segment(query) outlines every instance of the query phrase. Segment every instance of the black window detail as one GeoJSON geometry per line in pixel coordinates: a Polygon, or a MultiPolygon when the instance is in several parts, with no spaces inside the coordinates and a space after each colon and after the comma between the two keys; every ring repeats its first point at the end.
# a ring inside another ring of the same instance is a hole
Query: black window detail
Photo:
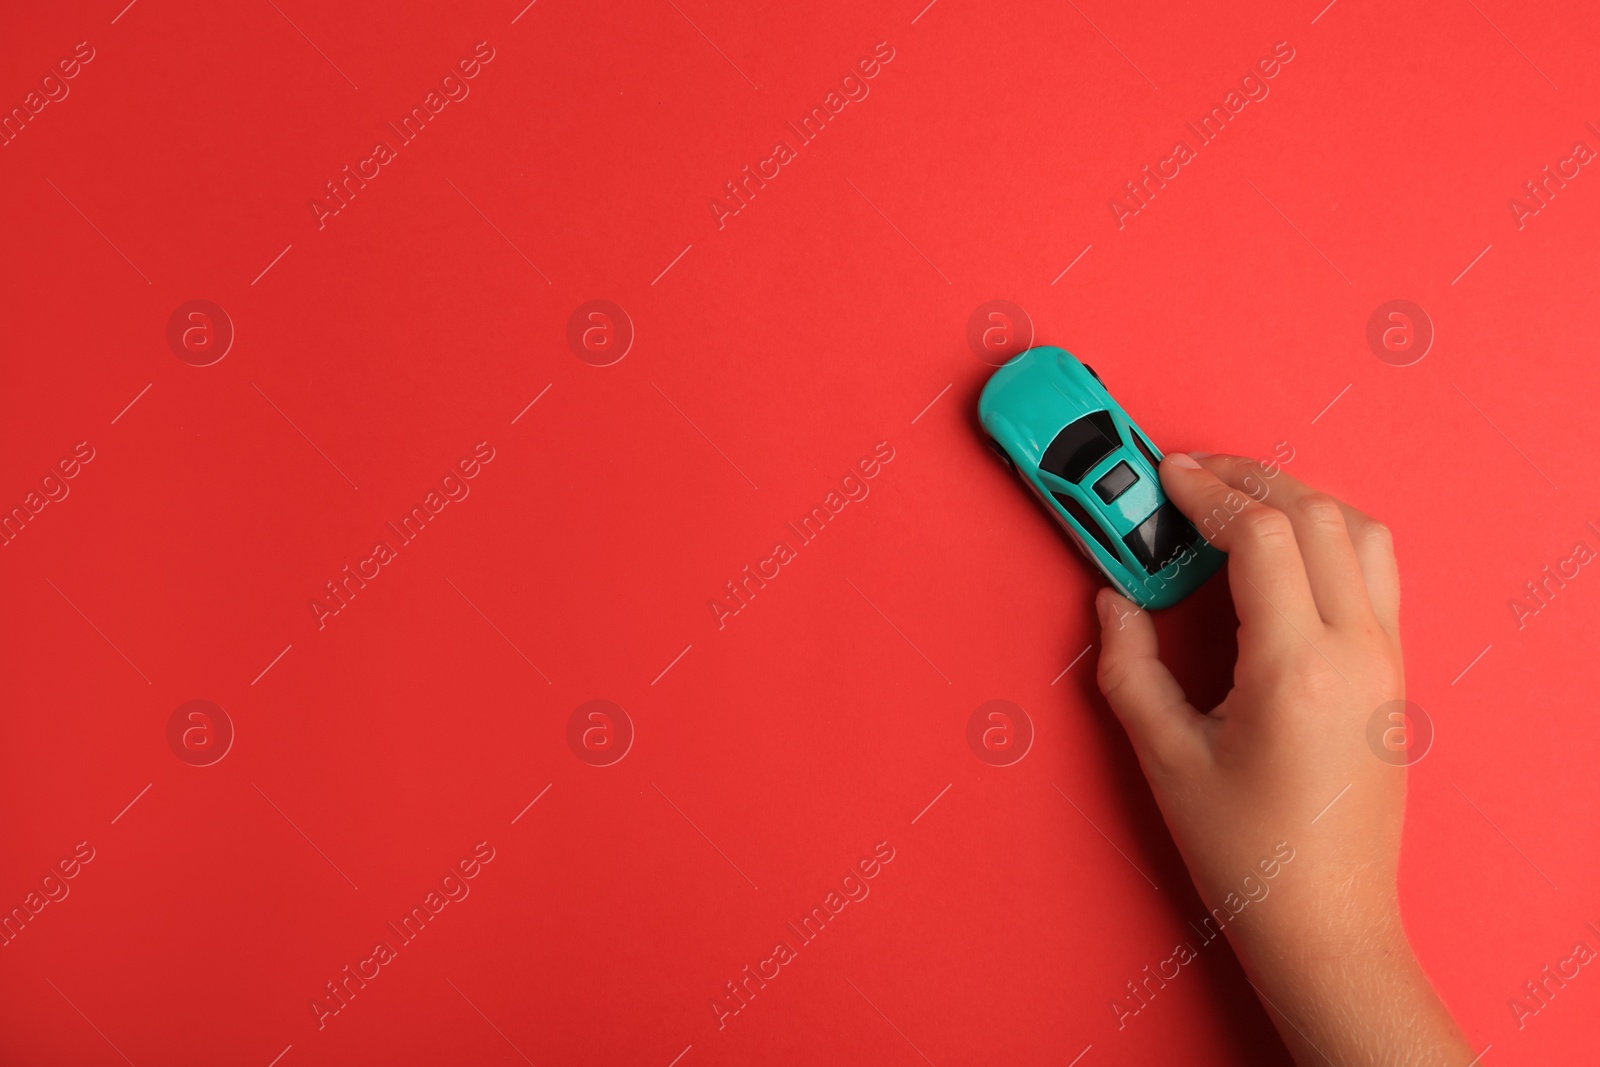
{"type": "Polygon", "coordinates": [[[1095,483],[1093,488],[1102,501],[1109,504],[1138,481],[1138,477],[1126,460],[1118,463],[1095,483]]]}
{"type": "Polygon", "coordinates": [[[1154,469],[1159,467],[1159,459],[1155,453],[1153,448],[1144,440],[1141,434],[1135,432],[1131,435],[1134,442],[1154,469]]]}
{"type": "Polygon", "coordinates": [[[1051,494],[1080,526],[1099,542],[1114,559],[1118,557],[1111,537],[1100,524],[1079,501],[1069,495],[1052,491],[1051,494]]]}
{"type": "Polygon", "coordinates": [[[1076,420],[1061,430],[1047,449],[1040,463],[1041,469],[1073,483],[1080,482],[1095,465],[1122,444],[1111,417],[1107,411],[1097,411],[1076,420]]]}
{"type": "Polygon", "coordinates": [[[1186,517],[1170,502],[1166,502],[1123,539],[1125,544],[1149,573],[1156,574],[1198,538],[1198,533],[1186,517]]]}

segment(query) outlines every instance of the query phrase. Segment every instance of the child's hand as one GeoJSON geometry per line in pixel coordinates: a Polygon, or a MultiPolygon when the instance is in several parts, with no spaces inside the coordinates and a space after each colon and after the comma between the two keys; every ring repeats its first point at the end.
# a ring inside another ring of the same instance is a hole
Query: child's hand
{"type": "Polygon", "coordinates": [[[1233,688],[1221,704],[1205,713],[1191,705],[1158,656],[1156,633],[1148,614],[1107,588],[1096,599],[1103,637],[1098,684],[1129,734],[1163,814],[1215,925],[1221,925],[1299,1063],[1467,1064],[1472,1054],[1413,957],[1400,920],[1396,884],[1406,771],[1379,758],[1367,742],[1368,721],[1380,707],[1405,695],[1398,627],[1398,576],[1388,529],[1346,504],[1244,458],[1211,455],[1198,462],[1182,453],[1166,456],[1159,473],[1170,497],[1212,543],[1229,554],[1228,578],[1240,626],[1233,688]]]}

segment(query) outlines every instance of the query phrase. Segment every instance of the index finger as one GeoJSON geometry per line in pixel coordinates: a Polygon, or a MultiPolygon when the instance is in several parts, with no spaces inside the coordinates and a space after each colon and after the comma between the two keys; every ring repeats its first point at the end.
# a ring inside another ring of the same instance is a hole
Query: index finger
{"type": "Polygon", "coordinates": [[[1293,526],[1286,515],[1227,485],[1185,453],[1169,453],[1159,466],[1162,483],[1173,501],[1211,544],[1229,555],[1229,580],[1236,611],[1243,626],[1290,641],[1313,640],[1322,632],[1323,623],[1315,603],[1293,526]]]}
{"type": "MultiPolygon", "coordinates": [[[[1343,516],[1373,611],[1391,637],[1398,637],[1399,583],[1391,535],[1385,525],[1345,502],[1334,498],[1343,516]]],[[[1237,456],[1210,456],[1202,463],[1228,484],[1265,502],[1276,487],[1289,503],[1313,494],[1314,490],[1280,469],[1270,471],[1257,461],[1237,456]]]]}

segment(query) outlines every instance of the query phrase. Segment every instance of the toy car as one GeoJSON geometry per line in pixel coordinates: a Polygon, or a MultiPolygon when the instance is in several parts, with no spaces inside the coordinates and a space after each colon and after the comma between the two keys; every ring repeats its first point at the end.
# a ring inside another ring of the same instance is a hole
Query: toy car
{"type": "Polygon", "coordinates": [[[1224,562],[1225,554],[1211,546],[1163,492],[1157,473],[1160,454],[1103,385],[1093,370],[1059,347],[1035,347],[1016,356],[993,373],[979,398],[979,415],[990,444],[1063,525],[1086,557],[1124,594],[1146,608],[1171,606],[1200,586],[1224,562]]]}

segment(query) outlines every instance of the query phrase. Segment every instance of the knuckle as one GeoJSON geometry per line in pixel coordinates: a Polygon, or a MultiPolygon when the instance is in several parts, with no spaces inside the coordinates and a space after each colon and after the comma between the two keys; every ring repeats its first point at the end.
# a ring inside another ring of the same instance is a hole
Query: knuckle
{"type": "Polygon", "coordinates": [[[1130,673],[1127,660],[1102,656],[1097,667],[1097,682],[1102,694],[1109,699],[1126,684],[1130,673]]]}
{"type": "Polygon", "coordinates": [[[1259,503],[1265,503],[1271,494],[1272,487],[1264,481],[1253,474],[1247,473],[1238,480],[1239,488],[1259,503]]]}
{"type": "Polygon", "coordinates": [[[1242,533],[1250,540],[1263,547],[1277,548],[1292,545],[1295,541],[1293,529],[1289,519],[1284,513],[1275,509],[1257,505],[1248,509],[1240,516],[1242,520],[1242,533]]]}
{"type": "Polygon", "coordinates": [[[1388,526],[1375,520],[1367,520],[1361,527],[1356,536],[1360,544],[1372,550],[1376,550],[1392,555],[1393,551],[1393,537],[1392,532],[1388,526]]]}
{"type": "Polygon", "coordinates": [[[1270,471],[1257,459],[1245,457],[1239,457],[1235,463],[1235,470],[1243,476],[1252,476],[1257,478],[1271,480],[1276,473],[1270,471]]]}
{"type": "Polygon", "coordinates": [[[1330,495],[1318,491],[1304,495],[1295,505],[1295,509],[1304,521],[1318,527],[1335,527],[1344,525],[1343,513],[1338,501],[1330,495]]]}
{"type": "Polygon", "coordinates": [[[1221,458],[1219,475],[1223,481],[1237,489],[1246,489],[1245,482],[1250,481],[1260,482],[1265,473],[1256,461],[1247,457],[1230,455],[1221,458]]]}
{"type": "Polygon", "coordinates": [[[1246,507],[1247,499],[1231,489],[1222,489],[1202,501],[1188,516],[1208,539],[1214,541],[1229,527],[1246,507]]]}

